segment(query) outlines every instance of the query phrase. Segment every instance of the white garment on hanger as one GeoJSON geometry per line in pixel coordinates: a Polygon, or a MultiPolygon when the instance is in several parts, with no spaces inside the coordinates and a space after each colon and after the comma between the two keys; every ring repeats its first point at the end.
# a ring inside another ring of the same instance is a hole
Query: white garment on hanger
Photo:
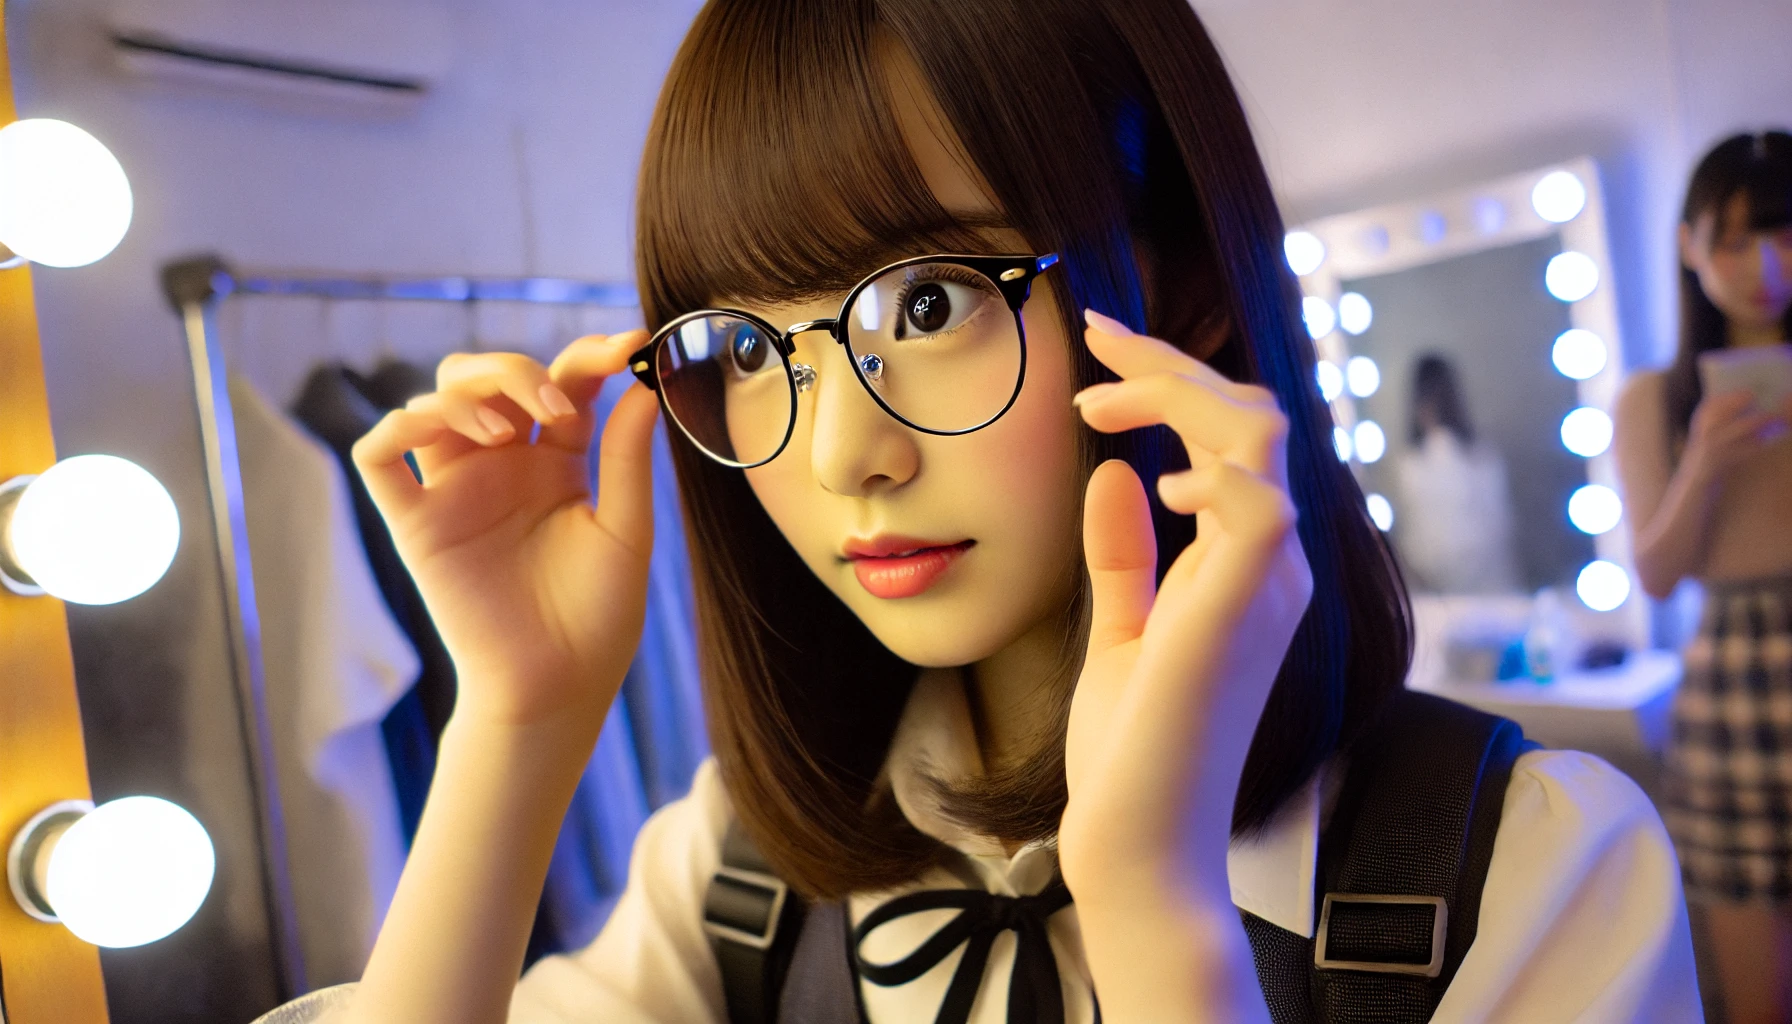
{"type": "Polygon", "coordinates": [[[316,987],[360,978],[406,858],[397,798],[380,722],[415,681],[420,667],[417,655],[385,603],[366,558],[342,468],[332,453],[238,378],[230,381],[259,616],[266,694],[302,949],[309,982],[316,987]]]}

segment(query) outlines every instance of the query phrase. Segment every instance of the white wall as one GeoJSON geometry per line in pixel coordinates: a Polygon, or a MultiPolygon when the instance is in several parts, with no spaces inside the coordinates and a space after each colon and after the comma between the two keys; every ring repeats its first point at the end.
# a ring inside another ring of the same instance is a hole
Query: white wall
{"type": "Polygon", "coordinates": [[[1489,3],[1443,3],[1421,0],[1194,0],[1234,71],[1290,222],[1448,188],[1586,153],[1599,160],[1607,196],[1628,354],[1633,363],[1665,360],[1674,345],[1674,224],[1690,167],[1713,141],[1732,132],[1792,123],[1792,4],[1782,0],[1499,0],[1489,3]]]}

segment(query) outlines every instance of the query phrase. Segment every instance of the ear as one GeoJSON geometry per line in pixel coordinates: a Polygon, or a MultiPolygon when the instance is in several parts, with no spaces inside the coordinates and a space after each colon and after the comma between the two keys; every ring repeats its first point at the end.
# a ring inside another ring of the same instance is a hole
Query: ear
{"type": "Polygon", "coordinates": [[[1693,230],[1691,225],[1683,221],[1678,226],[1677,235],[1680,264],[1685,268],[1696,271],[1700,264],[1699,258],[1700,253],[1696,250],[1693,230]]]}

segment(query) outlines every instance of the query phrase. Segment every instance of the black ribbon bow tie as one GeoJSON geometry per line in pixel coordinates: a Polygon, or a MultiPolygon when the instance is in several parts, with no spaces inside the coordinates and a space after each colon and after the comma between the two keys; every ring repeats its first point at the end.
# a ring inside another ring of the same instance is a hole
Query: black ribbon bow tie
{"type": "Polygon", "coordinates": [[[1036,895],[1015,897],[992,894],[980,889],[929,890],[898,897],[873,910],[853,931],[853,956],[861,977],[886,988],[905,984],[928,972],[961,945],[967,946],[935,1019],[935,1024],[966,1024],[982,981],[993,942],[1002,931],[1014,930],[1019,938],[1010,980],[1007,1021],[1012,1024],[1064,1024],[1064,1005],[1057,965],[1048,940],[1047,919],[1073,901],[1061,878],[1036,895]],[[922,912],[957,907],[961,912],[909,955],[889,965],[869,962],[861,952],[864,941],[876,928],[898,918],[922,912]]]}

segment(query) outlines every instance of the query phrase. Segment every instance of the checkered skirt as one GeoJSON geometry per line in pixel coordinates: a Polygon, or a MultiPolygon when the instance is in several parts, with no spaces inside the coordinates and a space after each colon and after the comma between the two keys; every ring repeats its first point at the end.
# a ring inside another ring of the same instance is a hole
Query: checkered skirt
{"type": "Polygon", "coordinates": [[[1792,904],[1792,577],[1772,580],[1708,585],[1700,633],[1685,649],[1685,675],[1674,704],[1674,738],[1666,767],[1666,819],[1680,856],[1687,895],[1693,900],[1792,904]]]}

